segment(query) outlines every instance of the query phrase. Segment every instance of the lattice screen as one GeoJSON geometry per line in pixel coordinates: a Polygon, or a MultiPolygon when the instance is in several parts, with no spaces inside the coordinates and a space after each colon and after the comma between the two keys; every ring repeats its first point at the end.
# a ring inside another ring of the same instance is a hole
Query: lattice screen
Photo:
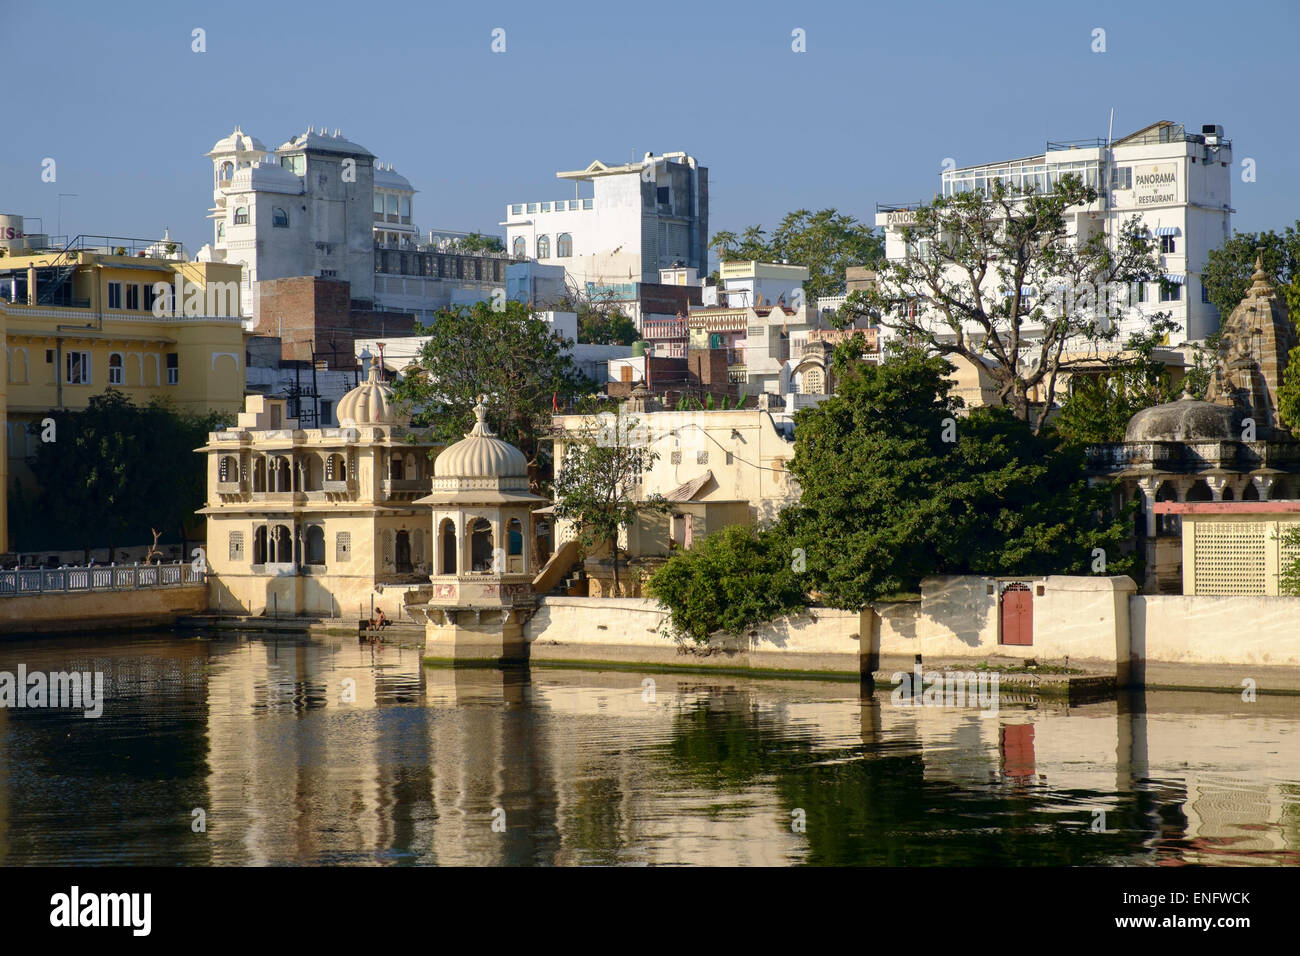
{"type": "Polygon", "coordinates": [[[1267,592],[1265,574],[1266,525],[1251,523],[1197,523],[1195,533],[1195,589],[1198,594],[1224,594],[1263,595],[1267,592]]]}

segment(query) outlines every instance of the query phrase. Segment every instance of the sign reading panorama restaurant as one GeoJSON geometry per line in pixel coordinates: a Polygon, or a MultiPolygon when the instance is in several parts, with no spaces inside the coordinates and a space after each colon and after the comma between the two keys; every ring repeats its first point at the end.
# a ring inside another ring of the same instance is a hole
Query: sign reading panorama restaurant
{"type": "Polygon", "coordinates": [[[1157,205],[1174,204],[1179,202],[1178,164],[1171,162],[1135,166],[1133,177],[1134,205],[1141,207],[1157,205]]]}

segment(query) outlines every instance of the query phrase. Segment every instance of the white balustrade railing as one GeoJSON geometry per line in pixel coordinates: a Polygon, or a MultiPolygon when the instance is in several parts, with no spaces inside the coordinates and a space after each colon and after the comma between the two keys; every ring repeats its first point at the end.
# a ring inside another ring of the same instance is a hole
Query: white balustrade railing
{"type": "Polygon", "coordinates": [[[0,571],[0,597],[52,593],[73,593],[85,591],[131,590],[205,583],[205,574],[190,563],[170,563],[122,566],[104,565],[50,569],[20,569],[0,571]]]}

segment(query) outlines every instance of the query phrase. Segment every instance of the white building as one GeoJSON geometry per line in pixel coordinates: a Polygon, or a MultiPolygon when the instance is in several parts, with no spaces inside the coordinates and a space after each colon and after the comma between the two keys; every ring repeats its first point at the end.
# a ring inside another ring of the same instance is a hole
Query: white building
{"type": "Polygon", "coordinates": [[[245,266],[241,298],[242,312],[256,318],[255,284],[261,280],[299,276],[322,276],[349,280],[352,299],[374,300],[374,241],[372,217],[374,175],[373,154],[334,131],[332,135],[311,128],[272,151],[237,127],[233,133],[217,142],[207,155],[213,162],[214,204],[208,213],[213,222],[213,243],[198,258],[221,262],[239,262],[245,266]]]}
{"type": "Polygon", "coordinates": [[[516,258],[532,258],[543,264],[561,264],[579,288],[631,282],[659,282],[659,270],[679,262],[703,274],[707,272],[708,210],[708,170],[683,151],[656,156],[648,152],[642,161],[613,167],[596,160],[583,170],[557,172],[557,178],[575,182],[574,199],[509,204],[506,209],[507,250],[516,258]],[[577,195],[581,184],[590,184],[592,193],[588,198],[577,195]]]}
{"type": "MultiPolygon", "coordinates": [[[[1096,202],[1073,208],[1068,225],[1069,239],[1080,243],[1100,233],[1116,237],[1123,223],[1136,214],[1159,242],[1159,260],[1166,282],[1145,283],[1133,289],[1125,319],[1119,324],[1122,336],[1141,327],[1152,313],[1168,311],[1181,328],[1169,344],[1201,339],[1218,329],[1218,311],[1209,301],[1201,278],[1209,253],[1230,236],[1232,152],[1221,126],[1204,126],[1201,133],[1188,133],[1181,124],[1163,121],[1107,144],[1104,140],[1069,143],[1048,143],[1045,153],[1029,157],[944,171],[941,186],[944,197],[971,190],[989,194],[997,180],[1018,188],[1032,184],[1039,192],[1051,190],[1060,176],[1071,172],[1099,191],[1096,202]]],[[[915,221],[914,205],[879,207],[875,224],[885,229],[887,259],[899,262],[909,254],[900,230],[915,221]]],[[[1047,295],[1049,290],[1031,289],[1031,295],[1047,295]]]]}

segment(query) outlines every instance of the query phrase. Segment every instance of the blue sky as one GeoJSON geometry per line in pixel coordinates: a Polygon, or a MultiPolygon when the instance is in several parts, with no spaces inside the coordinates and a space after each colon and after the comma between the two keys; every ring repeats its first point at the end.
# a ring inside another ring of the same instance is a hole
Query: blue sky
{"type": "Polygon", "coordinates": [[[0,0],[0,43],[10,107],[0,139],[0,211],[44,218],[45,232],[57,232],[58,193],[76,193],[63,201],[62,231],[153,237],[166,225],[193,250],[209,238],[210,164],[203,154],[238,123],[273,148],[310,125],[336,127],[406,175],[418,189],[415,214],[420,226],[498,231],[506,202],[566,198],[573,188],[553,175],[593,161],[626,162],[648,151],[688,150],[711,170],[711,230],[773,224],[790,209],[834,207],[871,222],[876,203],[932,197],[944,157],[961,165],[1033,154],[1049,139],[1104,138],[1112,106],[1117,136],[1162,119],[1223,125],[1234,146],[1234,229],[1280,228],[1300,218],[1300,139],[1294,77],[1300,4],[1284,2],[901,3],[848,2],[468,3],[37,3],[0,0]],[[44,157],[57,160],[57,183],[39,179],[44,157]],[[191,52],[191,30],[206,29],[207,53],[191,52]],[[506,29],[506,53],[491,52],[491,31],[506,29]],[[1256,160],[1256,182],[1241,182],[1240,161],[1256,160]],[[807,53],[792,53],[791,32],[805,30],[807,53]],[[1106,53],[1091,52],[1095,28],[1106,30],[1106,53]]]}

